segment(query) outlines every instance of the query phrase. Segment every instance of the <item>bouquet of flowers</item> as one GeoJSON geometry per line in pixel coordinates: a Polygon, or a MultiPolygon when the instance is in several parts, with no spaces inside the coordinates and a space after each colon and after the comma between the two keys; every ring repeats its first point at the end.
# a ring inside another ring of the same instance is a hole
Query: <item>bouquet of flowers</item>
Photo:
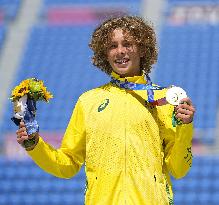
{"type": "Polygon", "coordinates": [[[13,89],[11,94],[10,99],[13,103],[14,107],[14,114],[12,118],[11,119],[18,127],[22,119],[24,121],[27,131],[27,133],[30,138],[29,140],[25,140],[24,142],[24,146],[25,148],[30,146],[34,144],[34,138],[35,134],[39,132],[39,127],[35,118],[37,109],[36,106],[36,102],[39,101],[44,101],[49,102],[49,99],[53,97],[51,93],[48,91],[44,85],[43,81],[39,80],[35,78],[31,78],[24,80],[17,86],[13,89]]]}

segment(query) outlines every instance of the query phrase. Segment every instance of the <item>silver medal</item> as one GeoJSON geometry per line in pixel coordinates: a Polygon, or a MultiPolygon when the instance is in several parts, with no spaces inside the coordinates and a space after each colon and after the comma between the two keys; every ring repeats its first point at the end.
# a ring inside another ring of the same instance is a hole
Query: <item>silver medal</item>
{"type": "Polygon", "coordinates": [[[187,94],[186,93],[182,88],[178,87],[172,87],[168,89],[166,95],[166,99],[168,103],[176,106],[179,105],[179,104],[182,99],[187,97],[187,94]]]}

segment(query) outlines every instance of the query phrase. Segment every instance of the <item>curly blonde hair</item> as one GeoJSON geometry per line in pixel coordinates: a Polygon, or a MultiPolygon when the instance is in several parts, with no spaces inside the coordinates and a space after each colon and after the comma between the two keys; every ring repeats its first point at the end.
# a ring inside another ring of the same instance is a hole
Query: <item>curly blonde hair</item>
{"type": "Polygon", "coordinates": [[[110,40],[112,34],[115,29],[122,29],[125,33],[130,35],[134,39],[136,44],[140,50],[143,55],[140,60],[141,70],[147,74],[151,72],[152,64],[156,63],[158,54],[157,49],[156,36],[153,27],[149,23],[144,21],[141,17],[135,16],[122,16],[124,17],[111,18],[105,21],[99,26],[94,30],[89,46],[93,51],[92,63],[103,71],[110,75],[112,71],[112,68],[109,63],[107,59],[107,51],[110,40]]]}

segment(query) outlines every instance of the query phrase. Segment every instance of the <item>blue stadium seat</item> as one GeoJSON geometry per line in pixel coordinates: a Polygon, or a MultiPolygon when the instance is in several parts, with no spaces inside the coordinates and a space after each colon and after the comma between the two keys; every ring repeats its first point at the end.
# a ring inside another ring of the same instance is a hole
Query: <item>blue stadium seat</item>
{"type": "Polygon", "coordinates": [[[218,194],[219,187],[218,185],[219,181],[218,180],[219,173],[217,170],[216,172],[218,165],[219,167],[219,158],[215,156],[204,156],[202,157],[195,157],[193,163],[193,165],[189,173],[186,177],[181,180],[174,180],[173,178],[173,187],[175,195],[175,204],[180,205],[185,205],[203,204],[201,205],[209,204],[214,205],[219,204],[217,200],[219,195],[218,194]]]}
{"type": "Polygon", "coordinates": [[[16,18],[14,17],[16,17],[19,10],[19,8],[21,4],[21,0],[9,0],[11,1],[5,0],[1,0],[0,3],[0,9],[4,11],[5,16],[5,20],[12,20],[16,18]]]}
{"type": "Polygon", "coordinates": [[[87,0],[86,2],[82,0],[44,0],[44,4],[47,5],[52,5],[57,4],[55,5],[68,4],[94,4],[105,3],[103,4],[112,3],[138,3],[139,5],[140,1],[140,0],[112,0],[104,1],[106,0],[87,0]]]}
{"type": "Polygon", "coordinates": [[[1,157],[0,162],[1,171],[0,177],[1,184],[0,189],[0,205],[12,204],[15,205],[25,204],[42,205],[52,204],[57,205],[64,204],[69,205],[73,203],[74,204],[82,205],[84,200],[85,177],[83,168],[73,179],[66,180],[55,177],[44,172],[31,161],[13,161],[2,158],[1,157]],[[3,173],[5,175],[1,175],[3,173]]]}
{"type": "MultiPolygon", "coordinates": [[[[219,61],[217,55],[214,54],[218,52],[219,48],[218,40],[219,30],[219,26],[194,26],[196,25],[174,26],[164,25],[161,32],[159,60],[156,67],[155,78],[156,83],[167,86],[173,84],[184,88],[192,99],[197,110],[195,118],[195,126],[196,128],[213,130],[216,126],[216,118],[218,98],[218,92],[217,88],[219,85],[219,69],[218,71],[219,61]]],[[[212,132],[205,139],[212,143],[215,140],[212,132]]]]}
{"type": "Polygon", "coordinates": [[[1,49],[4,43],[5,38],[7,31],[7,26],[5,25],[0,25],[0,49],[1,49]]]}
{"type": "MultiPolygon", "coordinates": [[[[197,0],[168,0],[169,5],[170,4],[175,3],[193,3],[198,2],[199,3],[203,1],[197,0]]],[[[214,3],[219,1],[217,0],[205,0],[202,2],[207,3],[214,3]]]]}

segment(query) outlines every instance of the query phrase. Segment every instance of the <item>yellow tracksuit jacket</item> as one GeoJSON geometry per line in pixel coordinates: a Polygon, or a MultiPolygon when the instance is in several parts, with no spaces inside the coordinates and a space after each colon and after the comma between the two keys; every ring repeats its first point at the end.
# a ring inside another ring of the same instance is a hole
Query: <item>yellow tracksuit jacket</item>
{"type": "MultiPolygon", "coordinates": [[[[182,178],[188,171],[192,162],[191,144],[192,138],[192,123],[188,124],[178,125],[175,129],[172,125],[172,120],[173,106],[169,104],[153,107],[144,103],[147,98],[146,90],[134,91],[130,91],[118,88],[110,83],[82,94],[78,100],[67,128],[60,149],[55,149],[45,142],[41,137],[35,148],[28,153],[36,163],[47,172],[59,177],[66,178],[70,178],[76,174],[80,169],[83,163],[85,163],[87,182],[87,187],[85,199],[85,205],[166,205],[173,204],[172,195],[172,191],[169,174],[171,174],[176,178],[182,178]]],[[[127,81],[138,83],[145,83],[143,76],[126,77],[127,81]]],[[[154,91],[155,100],[165,96],[166,89],[154,91]]],[[[114,77],[119,78],[118,74],[112,73],[114,77]]]]}

